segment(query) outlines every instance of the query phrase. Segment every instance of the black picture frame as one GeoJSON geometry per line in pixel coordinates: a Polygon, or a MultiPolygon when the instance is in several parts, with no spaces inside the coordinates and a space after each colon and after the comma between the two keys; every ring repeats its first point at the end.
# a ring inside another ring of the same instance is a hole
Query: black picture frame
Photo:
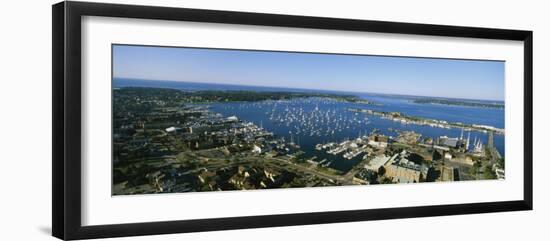
{"type": "Polygon", "coordinates": [[[52,230],[53,236],[63,239],[80,239],[159,234],[283,226],[404,218],[480,213],[527,210],[533,210],[532,171],[532,151],[533,69],[533,35],[532,31],[451,26],[345,19],[254,13],[127,5],[81,2],[62,2],[52,6],[53,26],[52,63],[53,96],[52,155],[52,230]],[[141,222],[136,219],[136,223],[92,226],[82,226],[81,221],[81,87],[81,20],[82,16],[95,16],[203,22],[319,29],[358,31],[435,36],[466,37],[471,38],[524,41],[524,190],[523,199],[498,202],[472,203],[430,206],[308,213],[191,220],[155,222],[141,222]]]}

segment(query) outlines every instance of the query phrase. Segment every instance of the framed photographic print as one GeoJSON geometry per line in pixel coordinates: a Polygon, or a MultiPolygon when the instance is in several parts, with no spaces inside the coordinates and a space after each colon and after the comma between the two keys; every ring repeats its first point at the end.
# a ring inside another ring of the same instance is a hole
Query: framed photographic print
{"type": "Polygon", "coordinates": [[[62,240],[328,223],[524,210],[532,210],[532,32],[528,31],[238,12],[78,2],[67,1],[53,5],[53,235],[62,240]]]}

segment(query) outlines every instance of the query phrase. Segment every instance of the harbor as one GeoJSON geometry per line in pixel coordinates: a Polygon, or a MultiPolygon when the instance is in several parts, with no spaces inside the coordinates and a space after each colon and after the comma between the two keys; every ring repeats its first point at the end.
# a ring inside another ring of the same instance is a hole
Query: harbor
{"type": "MultiPolygon", "coordinates": [[[[379,184],[492,179],[504,179],[503,162],[504,154],[504,131],[492,126],[490,122],[480,122],[462,117],[461,125],[451,119],[429,118],[425,116],[414,116],[396,111],[402,105],[420,105],[406,98],[369,96],[377,101],[350,97],[349,93],[328,93],[237,91],[185,91],[170,89],[138,88],[116,88],[117,111],[115,117],[114,145],[115,193],[136,193],[204,191],[288,187],[379,184]],[[136,111],[136,106],[153,106],[143,111],[136,111]]],[[[453,112],[463,107],[435,106],[453,112]]],[[[477,111],[469,107],[463,111],[477,111]]]]}
{"type": "MultiPolygon", "coordinates": [[[[330,153],[325,150],[319,150],[318,144],[339,143],[365,137],[374,130],[390,138],[396,138],[399,134],[397,130],[413,131],[422,134],[423,137],[435,139],[444,136],[451,136],[458,137],[462,131],[470,134],[472,139],[479,139],[481,143],[486,142],[490,131],[494,133],[494,145],[500,153],[504,154],[504,140],[503,129],[495,127],[493,131],[486,127],[478,127],[474,125],[484,125],[489,126],[490,123],[463,120],[461,125],[455,123],[453,119],[426,121],[430,118],[415,121],[411,118],[401,116],[394,118],[381,114],[393,110],[395,104],[379,97],[376,105],[336,101],[334,99],[313,97],[305,99],[301,98],[289,100],[270,100],[255,102],[236,102],[207,104],[209,108],[226,116],[237,116],[270,130],[276,135],[300,146],[305,156],[311,158],[315,156],[318,160],[332,160],[322,163],[341,171],[349,171],[353,166],[362,161],[365,150],[350,151],[344,147],[336,148],[329,148],[330,153]],[[380,111],[372,111],[370,115],[366,110],[378,109],[380,111]]],[[[452,111],[456,107],[446,106],[437,106],[437,108],[447,108],[447,111],[452,111]]],[[[478,111],[474,107],[465,110],[478,111]]],[[[409,104],[404,99],[401,103],[409,104]]],[[[394,96],[390,101],[396,101],[394,96]]]]}

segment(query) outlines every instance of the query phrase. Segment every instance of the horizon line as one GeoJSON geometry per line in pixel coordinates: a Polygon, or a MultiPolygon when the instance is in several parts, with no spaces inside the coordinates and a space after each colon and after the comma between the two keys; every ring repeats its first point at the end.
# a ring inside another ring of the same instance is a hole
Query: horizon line
{"type": "Polygon", "coordinates": [[[253,85],[236,84],[228,83],[206,82],[201,82],[178,80],[151,79],[147,79],[128,77],[121,77],[113,76],[111,80],[118,79],[140,80],[143,81],[158,81],[175,82],[182,83],[205,84],[214,84],[236,86],[261,87],[268,88],[294,89],[302,90],[319,91],[327,91],[348,92],[352,93],[375,94],[386,95],[409,96],[417,97],[434,98],[441,98],[469,100],[494,101],[505,102],[505,100],[485,99],[476,99],[460,97],[431,96],[410,94],[389,93],[373,92],[367,92],[344,90],[338,90],[316,89],[312,89],[296,87],[285,87],[275,86],[253,85]]]}

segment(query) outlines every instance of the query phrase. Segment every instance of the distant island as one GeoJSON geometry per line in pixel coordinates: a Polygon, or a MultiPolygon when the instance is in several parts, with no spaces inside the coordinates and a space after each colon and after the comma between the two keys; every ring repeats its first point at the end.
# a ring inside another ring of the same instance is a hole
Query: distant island
{"type": "Polygon", "coordinates": [[[366,101],[350,95],[340,95],[320,93],[287,92],[281,91],[264,92],[245,90],[231,90],[227,91],[217,90],[202,90],[198,91],[192,91],[192,95],[198,97],[192,101],[196,102],[221,102],[244,101],[253,102],[253,101],[276,100],[289,100],[297,98],[307,98],[312,97],[329,98],[342,101],[357,102],[362,101],[366,101]]]}
{"type": "Polygon", "coordinates": [[[227,102],[250,102],[272,100],[290,100],[300,98],[309,98],[314,97],[331,99],[336,101],[374,105],[380,105],[378,104],[366,99],[352,95],[326,93],[304,92],[280,91],[270,91],[236,90],[188,90],[161,88],[135,87],[125,87],[123,88],[116,88],[117,92],[123,95],[127,94],[136,95],[144,97],[161,93],[170,94],[174,94],[178,99],[179,97],[182,103],[195,104],[220,103],[227,102]]]}
{"type": "Polygon", "coordinates": [[[461,106],[476,107],[487,108],[504,109],[504,103],[484,102],[469,101],[463,100],[440,99],[438,98],[422,98],[420,99],[414,99],[413,101],[414,103],[425,104],[435,104],[448,105],[461,106]]]}

